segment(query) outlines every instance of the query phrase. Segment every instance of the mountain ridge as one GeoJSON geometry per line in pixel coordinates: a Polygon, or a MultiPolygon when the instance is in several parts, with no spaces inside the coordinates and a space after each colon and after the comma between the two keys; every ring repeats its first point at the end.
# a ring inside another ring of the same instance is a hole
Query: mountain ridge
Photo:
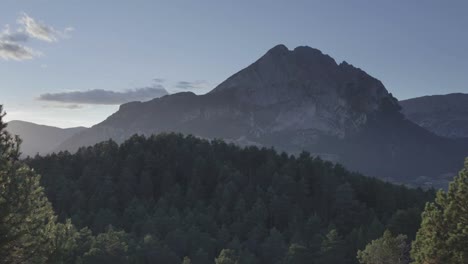
{"type": "Polygon", "coordinates": [[[207,94],[198,95],[188,92],[169,95],[143,103],[130,103],[121,106],[119,110],[101,123],[66,140],[57,150],[76,150],[82,146],[90,145],[111,138],[120,143],[134,134],[150,135],[165,132],[175,132],[194,135],[203,138],[219,138],[241,145],[273,146],[279,150],[295,153],[305,150],[315,154],[319,153],[345,165],[349,168],[369,175],[400,182],[409,182],[422,177],[424,183],[451,174],[455,175],[458,165],[468,153],[463,148],[465,141],[459,142],[438,137],[405,119],[398,102],[379,80],[346,62],[338,64],[329,56],[309,47],[299,47],[291,51],[282,44],[271,49],[263,56],[250,65],[231,76],[207,94]],[[439,164],[426,167],[426,160],[440,160],[439,164]]]}
{"type": "Polygon", "coordinates": [[[7,131],[15,135],[19,135],[22,140],[21,152],[23,156],[33,156],[37,154],[47,154],[51,152],[64,141],[75,134],[86,129],[85,127],[61,128],[38,124],[30,122],[18,120],[13,120],[7,123],[7,131]]]}
{"type": "Polygon", "coordinates": [[[400,101],[403,107],[403,111],[408,118],[422,127],[440,136],[452,138],[468,138],[468,94],[458,93],[451,93],[453,94],[437,95],[423,96],[400,101]]]}

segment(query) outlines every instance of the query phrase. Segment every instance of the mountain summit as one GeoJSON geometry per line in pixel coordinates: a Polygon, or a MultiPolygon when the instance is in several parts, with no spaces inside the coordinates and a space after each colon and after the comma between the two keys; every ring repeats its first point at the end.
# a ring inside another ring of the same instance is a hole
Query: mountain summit
{"type": "Polygon", "coordinates": [[[440,138],[404,118],[397,100],[390,94],[381,82],[360,69],[345,62],[337,64],[334,59],[318,50],[308,47],[300,47],[290,50],[283,45],[277,45],[255,62],[232,76],[205,95],[196,95],[190,92],[169,95],[146,102],[135,102],[122,105],[118,111],[101,123],[74,136],[63,143],[58,149],[76,151],[79,147],[90,145],[111,138],[120,143],[136,133],[148,135],[166,132],[179,132],[205,138],[219,138],[242,145],[273,146],[277,149],[295,153],[305,150],[322,157],[343,163],[352,169],[368,174],[396,181],[411,182],[415,179],[432,179],[454,173],[468,151],[464,142],[440,138]],[[427,164],[426,160],[437,160],[438,164],[427,164]]]}
{"type": "Polygon", "coordinates": [[[270,123],[263,127],[267,132],[276,131],[304,129],[343,137],[346,133],[355,131],[366,122],[368,115],[378,110],[384,99],[397,106],[397,102],[388,92],[380,81],[370,76],[363,71],[345,62],[338,65],[333,58],[324,54],[319,50],[308,47],[298,47],[291,51],[283,45],[278,45],[270,50],[256,62],[232,76],[209,93],[214,96],[224,94],[228,95],[233,100],[250,108],[263,109],[276,112],[275,118],[269,119],[270,123]]]}

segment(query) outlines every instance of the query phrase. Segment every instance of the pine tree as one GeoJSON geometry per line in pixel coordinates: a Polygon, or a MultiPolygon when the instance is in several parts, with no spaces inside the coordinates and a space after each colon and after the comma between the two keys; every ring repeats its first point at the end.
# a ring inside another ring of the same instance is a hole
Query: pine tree
{"type": "Polygon", "coordinates": [[[189,257],[185,256],[182,262],[182,264],[192,264],[192,263],[189,257]]]}
{"type": "Polygon", "coordinates": [[[53,238],[53,233],[55,226],[55,217],[51,206],[44,194],[43,188],[39,186],[39,176],[33,171],[19,161],[19,157],[20,153],[19,148],[21,142],[18,137],[13,137],[5,130],[6,126],[2,121],[4,114],[0,105],[0,263],[25,263],[33,260],[37,263],[41,263],[46,260],[50,252],[50,245],[53,238]]]}
{"type": "Polygon", "coordinates": [[[359,250],[357,256],[358,259],[361,264],[408,264],[410,260],[409,257],[409,245],[406,240],[408,240],[406,236],[401,234],[395,237],[391,233],[390,231],[386,231],[382,237],[378,239],[374,240],[366,246],[365,250],[359,250]]]}
{"type": "Polygon", "coordinates": [[[215,263],[218,264],[239,264],[239,260],[238,262],[239,257],[235,252],[234,250],[227,249],[223,249],[220,253],[218,257],[215,259],[215,263]]]}
{"type": "Polygon", "coordinates": [[[127,263],[129,260],[129,240],[128,236],[125,232],[121,231],[116,231],[110,226],[107,231],[98,235],[94,240],[89,251],[84,254],[83,261],[86,264],[111,264],[127,263]]]}
{"type": "Polygon", "coordinates": [[[322,242],[320,251],[319,264],[340,264],[345,263],[345,241],[341,238],[336,230],[332,228],[326,236],[322,242]]]}
{"type": "Polygon", "coordinates": [[[297,244],[290,244],[289,248],[284,261],[282,262],[285,264],[308,264],[313,263],[314,258],[309,249],[308,249],[304,246],[297,244]]]}
{"type": "Polygon", "coordinates": [[[422,215],[422,223],[412,247],[411,255],[414,260],[414,264],[436,264],[440,263],[463,264],[468,263],[468,159],[466,159],[464,168],[449,186],[449,192],[439,191],[434,203],[428,203],[422,215]]]}
{"type": "Polygon", "coordinates": [[[270,234],[265,240],[262,245],[262,258],[265,263],[279,263],[283,258],[286,252],[287,248],[282,235],[276,228],[270,229],[270,234]]]}

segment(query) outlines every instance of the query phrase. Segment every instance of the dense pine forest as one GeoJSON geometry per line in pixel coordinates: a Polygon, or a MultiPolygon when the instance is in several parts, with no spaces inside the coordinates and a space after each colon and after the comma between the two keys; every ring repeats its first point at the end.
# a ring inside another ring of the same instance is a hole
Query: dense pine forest
{"type": "Polygon", "coordinates": [[[83,148],[73,155],[66,152],[27,160],[28,164],[42,176],[41,182],[60,220],[70,219],[78,228],[89,227],[94,234],[123,230],[127,246],[121,249],[120,260],[142,258],[148,263],[180,263],[184,257],[189,257],[192,263],[211,263],[222,249],[231,249],[238,253],[242,263],[278,263],[289,258],[302,258],[309,263],[312,258],[319,263],[356,263],[356,252],[372,240],[381,236],[385,229],[414,238],[420,222],[419,216],[425,203],[433,198],[433,193],[396,186],[346,171],[343,167],[311,157],[307,152],[297,157],[277,153],[271,149],[259,149],[255,147],[241,148],[218,141],[210,141],[174,134],[165,134],[146,138],[136,135],[120,146],[110,140],[90,148],[83,148]],[[308,256],[299,257],[294,254],[304,254],[308,256]],[[287,256],[291,248],[293,256],[287,256]]]}
{"type": "Polygon", "coordinates": [[[4,131],[5,125],[1,121],[0,220],[0,258],[2,263],[189,263],[197,264],[220,263],[316,263],[321,264],[366,263],[409,263],[410,243],[417,237],[411,256],[421,263],[465,263],[468,233],[460,211],[466,210],[466,204],[449,203],[450,199],[457,199],[466,194],[467,173],[465,169],[447,193],[438,193],[436,202],[427,204],[421,229],[421,215],[426,203],[434,200],[435,192],[398,186],[351,172],[340,166],[303,153],[296,157],[270,149],[253,147],[242,148],[218,140],[210,141],[177,134],[162,134],[150,137],[134,136],[121,145],[109,141],[81,149],[75,154],[65,152],[19,160],[19,141],[4,131]],[[446,254],[439,258],[443,242],[434,243],[434,236],[451,242],[445,245],[446,254]],[[447,262],[426,262],[437,258],[451,261],[447,262]],[[451,253],[450,248],[458,244],[458,251],[451,253]],[[433,226],[445,226],[445,230],[436,230],[433,226]],[[384,258],[384,262],[375,261],[384,258]]]}

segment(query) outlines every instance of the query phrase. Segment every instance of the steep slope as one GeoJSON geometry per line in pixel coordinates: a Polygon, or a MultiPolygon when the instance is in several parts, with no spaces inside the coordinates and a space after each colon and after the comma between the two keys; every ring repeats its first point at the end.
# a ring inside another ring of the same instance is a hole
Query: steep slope
{"type": "Polygon", "coordinates": [[[89,145],[110,138],[120,142],[136,133],[145,135],[174,131],[206,138],[220,138],[240,144],[252,144],[264,146],[274,146],[279,149],[295,153],[304,150],[331,160],[342,162],[350,168],[370,175],[397,181],[411,182],[420,176],[424,183],[427,178],[434,178],[442,175],[454,173],[468,151],[466,143],[440,138],[404,119],[397,101],[385,88],[381,82],[362,71],[345,62],[338,64],[330,57],[315,49],[303,46],[290,51],[282,44],[269,51],[257,61],[226,80],[208,94],[198,96],[192,93],[181,93],[167,96],[143,103],[137,102],[122,105],[118,111],[103,122],[74,136],[62,144],[58,149],[77,150],[80,146],[89,145]]]}
{"type": "Polygon", "coordinates": [[[50,126],[40,125],[28,122],[15,120],[8,123],[7,130],[12,134],[20,136],[23,141],[21,148],[22,156],[33,156],[37,154],[46,154],[51,152],[64,141],[79,132],[85,129],[84,127],[80,127],[64,129],[50,126]]]}
{"type": "Polygon", "coordinates": [[[399,101],[403,108],[403,112],[408,119],[434,133],[441,136],[455,138],[468,137],[468,94],[455,93],[455,94],[440,95],[426,96],[399,101]]]}

